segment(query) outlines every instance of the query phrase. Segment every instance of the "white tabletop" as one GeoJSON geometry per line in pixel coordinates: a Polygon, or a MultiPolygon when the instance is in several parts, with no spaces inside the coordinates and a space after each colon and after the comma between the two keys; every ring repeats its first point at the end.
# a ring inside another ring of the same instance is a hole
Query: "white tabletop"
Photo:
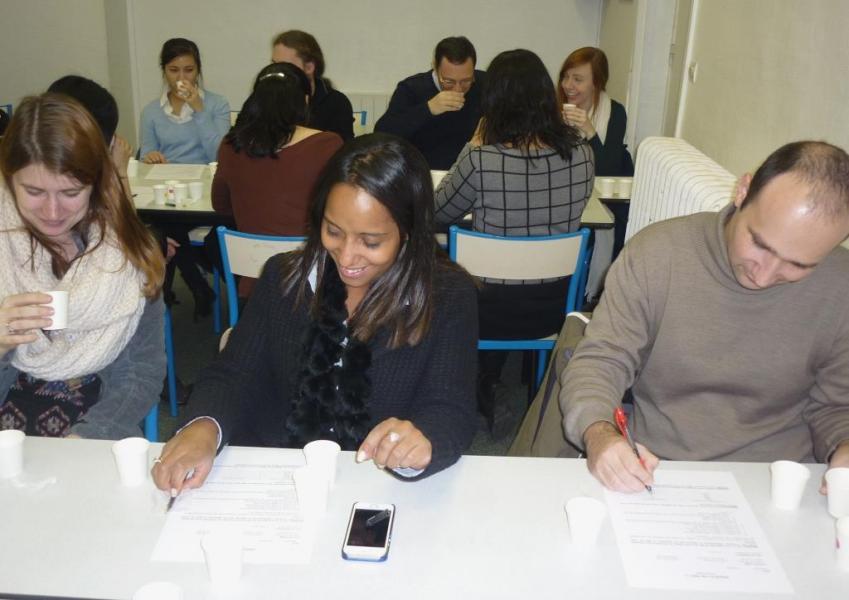
{"type": "Polygon", "coordinates": [[[201,213],[210,213],[214,212],[211,202],[211,186],[212,176],[208,167],[204,165],[202,178],[198,179],[188,179],[180,180],[183,184],[192,181],[203,181],[203,194],[200,200],[183,203],[179,206],[167,204],[161,205],[154,203],[153,198],[152,186],[156,184],[164,184],[164,180],[152,179],[147,179],[147,175],[154,165],[139,163],[137,176],[129,180],[136,209],[142,212],[147,211],[167,211],[201,213]]]}
{"type": "MultiPolygon", "coordinates": [[[[599,484],[588,474],[583,460],[488,457],[463,457],[456,466],[420,482],[401,482],[368,464],[355,465],[351,452],[341,455],[337,485],[330,498],[329,510],[321,525],[309,566],[246,565],[240,586],[225,596],[213,595],[203,564],[149,562],[165,517],[151,483],[136,489],[120,487],[108,442],[27,438],[25,445],[26,480],[55,476],[59,481],[40,491],[19,490],[0,480],[0,514],[4,515],[0,548],[0,598],[9,593],[129,599],[136,588],[151,580],[170,580],[182,586],[187,600],[214,597],[251,598],[428,598],[533,598],[537,599],[592,598],[663,600],[686,597],[709,598],[707,594],[628,588],[609,518],[605,524],[597,547],[583,552],[570,545],[563,503],[575,495],[603,496],[599,484]],[[347,562],[340,557],[341,542],[353,501],[392,502],[398,509],[390,554],[386,563],[347,562]]],[[[816,464],[799,511],[786,513],[770,507],[768,465],[732,463],[676,463],[675,468],[732,471],[795,588],[795,595],[781,598],[846,598],[849,575],[835,570],[833,554],[834,526],[816,489],[823,467],[816,464]]],[[[767,596],[754,594],[724,594],[721,598],[758,600],[767,596]]],[[[300,452],[292,450],[256,450],[260,452],[300,452]]]]}

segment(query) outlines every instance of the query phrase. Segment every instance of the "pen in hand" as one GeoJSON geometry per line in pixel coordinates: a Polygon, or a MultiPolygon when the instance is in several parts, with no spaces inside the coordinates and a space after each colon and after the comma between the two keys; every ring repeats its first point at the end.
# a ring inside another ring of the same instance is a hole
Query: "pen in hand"
{"type": "MultiPolygon", "coordinates": [[[[645,466],[645,462],[641,456],[628,427],[628,422],[627,417],[624,411],[621,407],[617,407],[614,412],[614,419],[619,430],[631,448],[635,455],[640,461],[644,468],[645,466]]],[[[648,492],[652,493],[652,487],[645,483],[645,487],[648,492]]]]}
{"type": "MultiPolygon", "coordinates": [[[[170,491],[170,498],[166,507],[166,513],[169,512],[174,505],[179,493],[174,487],[170,491]]],[[[190,469],[187,473],[184,482],[192,477],[194,473],[194,469],[190,469]]]]}

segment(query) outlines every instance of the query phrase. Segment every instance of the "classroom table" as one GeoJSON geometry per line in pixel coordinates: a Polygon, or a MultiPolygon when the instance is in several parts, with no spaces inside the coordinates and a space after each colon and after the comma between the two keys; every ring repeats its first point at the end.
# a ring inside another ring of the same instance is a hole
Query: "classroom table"
{"type": "MultiPolygon", "coordinates": [[[[217,598],[475,599],[486,598],[673,600],[682,599],[763,600],[765,594],[711,594],[629,588],[608,517],[596,546],[585,550],[571,545],[563,502],[577,495],[603,497],[600,485],[588,474],[584,460],[466,456],[449,469],[418,482],[401,481],[367,463],[356,464],[350,451],[340,456],[336,488],[331,492],[328,511],[318,525],[318,535],[309,565],[245,565],[241,581],[231,592],[219,593],[210,586],[203,563],[153,563],[149,559],[166,516],[151,481],[135,489],[119,485],[109,441],[26,438],[24,481],[56,476],[57,482],[39,491],[19,489],[0,479],[0,512],[4,517],[0,550],[0,599],[13,594],[127,599],[144,583],[155,580],[173,581],[183,587],[186,600],[217,598]],[[397,512],[389,558],[385,563],[347,562],[340,557],[340,549],[351,505],[356,501],[395,503],[397,512]]],[[[830,599],[847,597],[849,574],[836,569],[834,558],[834,523],[816,489],[824,466],[815,465],[799,510],[785,513],[769,505],[769,465],[753,463],[664,463],[661,468],[732,471],[796,591],[780,598],[830,599]]],[[[256,449],[255,452],[301,454],[298,450],[256,449]]],[[[159,455],[155,446],[149,457],[159,455]]]]}
{"type": "MultiPolygon", "coordinates": [[[[179,206],[167,204],[159,205],[154,203],[152,195],[152,185],[157,184],[164,184],[163,180],[148,179],[147,175],[154,165],[140,163],[138,167],[138,175],[129,180],[135,206],[139,215],[143,221],[159,224],[166,223],[176,223],[197,226],[210,226],[225,225],[233,228],[233,217],[216,213],[211,204],[211,188],[212,176],[208,167],[204,166],[203,173],[200,180],[204,184],[202,197],[198,200],[183,203],[179,206]]],[[[180,181],[187,183],[192,180],[185,179],[180,181]]]]}

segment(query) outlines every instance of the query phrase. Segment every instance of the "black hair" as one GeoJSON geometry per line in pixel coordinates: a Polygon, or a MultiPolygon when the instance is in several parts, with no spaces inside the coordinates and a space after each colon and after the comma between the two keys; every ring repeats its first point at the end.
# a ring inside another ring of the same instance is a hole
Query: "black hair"
{"type": "Polygon", "coordinates": [[[434,68],[438,68],[442,58],[446,58],[450,62],[457,65],[465,63],[470,57],[474,66],[476,63],[476,51],[469,39],[463,36],[458,36],[444,38],[436,45],[434,53],[434,68]]]}
{"type": "Polygon", "coordinates": [[[9,115],[2,109],[0,109],[0,138],[4,135],[5,131],[9,125],[10,119],[9,115]]]}
{"type": "Polygon", "coordinates": [[[575,129],[564,123],[556,98],[554,84],[543,63],[535,53],[523,48],[499,53],[489,65],[481,94],[482,129],[481,134],[483,144],[508,144],[526,151],[532,146],[540,145],[552,148],[565,160],[570,160],[572,150],[580,141],[580,137],[575,129]]]}
{"type": "Polygon", "coordinates": [[[310,83],[305,73],[295,65],[288,63],[272,63],[261,70],[256,78],[252,92],[245,102],[233,127],[224,139],[237,152],[244,150],[249,157],[275,157],[280,147],[290,141],[297,125],[305,124],[308,114],[308,106],[305,98],[310,94],[310,83]]]}
{"type": "Polygon", "coordinates": [[[849,213],[849,156],[842,148],[820,141],[799,141],[784,145],[769,155],[754,174],[748,188],[747,194],[740,206],[740,210],[756,199],[765,186],[774,178],[785,173],[792,173],[811,186],[811,193],[808,199],[815,210],[820,210],[826,215],[832,217],[849,213]]]}
{"type": "Polygon", "coordinates": [[[315,316],[321,303],[322,278],[327,262],[332,261],[322,243],[321,232],[328,198],[336,185],[344,183],[360,188],[386,207],[400,231],[402,245],[394,264],[372,284],[348,322],[354,336],[363,341],[370,339],[380,327],[387,327],[390,332],[389,346],[414,345],[421,341],[429,329],[433,308],[432,296],[434,272],[438,263],[450,264],[444,253],[438,250],[433,233],[434,211],[432,181],[428,164],[421,154],[410,142],[391,134],[375,133],[358,137],[346,143],[330,160],[319,179],[308,218],[308,237],[303,251],[295,255],[284,288],[300,287],[299,297],[304,297],[308,275],[315,265],[319,278],[311,309],[315,316]]]}
{"type": "Polygon", "coordinates": [[[192,56],[197,66],[198,76],[202,76],[202,68],[200,54],[198,46],[192,41],[184,38],[171,38],[163,44],[160,54],[160,66],[164,73],[166,65],[178,57],[187,55],[192,56]]]}
{"type": "Polygon", "coordinates": [[[64,94],[78,101],[94,118],[102,132],[107,146],[111,143],[117,127],[119,116],[117,103],[110,92],[94,81],[77,75],[67,75],[53,82],[48,88],[47,92],[64,94]]]}

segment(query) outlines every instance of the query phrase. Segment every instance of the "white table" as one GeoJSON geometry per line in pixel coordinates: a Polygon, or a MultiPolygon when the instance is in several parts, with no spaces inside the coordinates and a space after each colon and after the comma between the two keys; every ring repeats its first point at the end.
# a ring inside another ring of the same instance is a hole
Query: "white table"
{"type": "MultiPolygon", "coordinates": [[[[58,477],[58,483],[37,493],[14,489],[0,481],[0,512],[3,516],[1,552],[0,599],[7,593],[129,599],[136,588],[151,580],[171,580],[183,586],[187,600],[216,597],[249,598],[443,599],[472,598],[538,599],[591,598],[660,600],[712,598],[706,594],[628,588],[609,518],[605,524],[597,547],[583,552],[571,546],[562,504],[575,495],[601,496],[601,489],[588,473],[583,460],[486,457],[463,457],[456,466],[420,482],[401,482],[368,464],[355,465],[351,452],[342,454],[336,488],[331,495],[328,513],[320,527],[310,566],[246,565],[240,586],[230,595],[214,596],[202,564],[155,563],[148,561],[165,517],[160,506],[155,509],[152,483],[134,490],[120,487],[108,442],[27,438],[24,446],[27,478],[58,477]],[[392,502],[398,507],[389,561],[375,564],[343,561],[339,552],[350,508],[354,501],[392,502]]],[[[830,599],[847,597],[849,574],[836,571],[833,554],[834,532],[825,501],[816,490],[823,467],[816,464],[799,512],[785,513],[769,506],[769,474],[767,465],[732,463],[679,463],[677,468],[732,471],[779,557],[797,594],[780,598],[830,599]]],[[[762,600],[764,595],[724,594],[722,600],[762,600]]],[[[260,450],[264,452],[299,452],[291,450],[260,450]]]]}

